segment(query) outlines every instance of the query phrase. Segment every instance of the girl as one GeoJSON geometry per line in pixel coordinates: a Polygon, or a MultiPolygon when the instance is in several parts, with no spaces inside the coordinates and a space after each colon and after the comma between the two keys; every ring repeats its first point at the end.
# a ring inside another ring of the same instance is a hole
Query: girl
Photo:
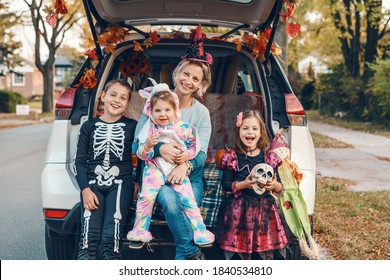
{"type": "Polygon", "coordinates": [[[103,259],[120,259],[120,244],[128,211],[133,193],[133,174],[131,158],[131,144],[134,139],[134,133],[136,125],[136,121],[127,118],[122,115],[129,103],[131,91],[130,86],[126,80],[114,79],[107,83],[102,94],[102,99],[104,106],[104,112],[101,116],[88,120],[81,126],[79,135],[74,163],[75,169],[75,174],[81,193],[81,235],[78,255],[78,259],[96,259],[99,245],[100,244],[103,259]]]}
{"type": "MultiPolygon", "coordinates": [[[[144,108],[144,114],[150,117],[150,125],[147,129],[147,135],[143,135],[142,130],[139,136],[140,144],[136,155],[147,163],[143,171],[142,186],[141,192],[138,198],[135,224],[133,229],[127,234],[127,238],[131,241],[129,247],[136,249],[142,248],[144,242],[148,242],[153,238],[150,232],[149,227],[154,203],[161,187],[165,185],[168,177],[175,165],[165,161],[160,157],[153,158],[154,154],[153,148],[158,142],[169,143],[174,143],[178,145],[178,149],[185,158],[192,159],[196,156],[197,150],[196,133],[189,124],[179,121],[180,116],[179,101],[175,93],[170,91],[167,84],[157,84],[153,88],[144,108]]],[[[214,235],[206,229],[198,207],[196,203],[190,182],[187,176],[185,178],[177,178],[170,186],[179,194],[185,213],[190,221],[195,230],[194,235],[194,241],[197,245],[204,246],[211,245],[214,240],[214,235]]],[[[146,91],[139,92],[145,95],[146,91]]]]}
{"type": "MultiPolygon", "coordinates": [[[[178,179],[182,180],[185,176],[189,177],[196,201],[199,207],[202,197],[204,188],[203,181],[203,166],[207,156],[207,152],[211,134],[211,124],[210,115],[208,109],[193,96],[202,97],[211,83],[211,68],[212,58],[210,54],[204,52],[203,47],[200,43],[202,36],[201,28],[199,25],[193,43],[188,48],[186,53],[173,72],[172,77],[174,87],[173,91],[178,95],[182,120],[190,124],[196,128],[201,144],[200,150],[194,159],[190,160],[182,158],[182,154],[177,152],[176,144],[159,143],[154,148],[155,157],[160,156],[169,162],[177,164],[177,165],[168,176],[167,181],[173,183],[178,179]]],[[[176,247],[176,254],[175,259],[203,259],[203,255],[200,249],[194,242],[194,233],[191,225],[183,210],[180,198],[173,188],[167,184],[162,187],[157,196],[157,200],[161,205],[170,230],[173,234],[176,247]]],[[[140,117],[135,133],[136,140],[133,146],[133,151],[138,146],[138,135],[148,118],[143,114],[140,117]]]]}
{"type": "Polygon", "coordinates": [[[280,216],[280,212],[275,199],[270,192],[280,195],[283,190],[282,184],[277,180],[278,176],[274,176],[272,182],[259,186],[265,188],[266,192],[261,195],[255,193],[252,186],[254,182],[250,176],[250,172],[254,166],[260,163],[265,163],[265,157],[269,144],[269,140],[264,123],[258,111],[250,110],[238,114],[235,130],[235,150],[229,148],[222,159],[223,174],[222,187],[227,191],[232,192],[231,196],[227,198],[219,221],[218,232],[218,239],[220,246],[224,251],[226,259],[231,259],[236,252],[243,259],[251,259],[252,253],[259,253],[262,259],[274,259],[274,253],[277,249],[284,256],[287,239],[280,216]]]}

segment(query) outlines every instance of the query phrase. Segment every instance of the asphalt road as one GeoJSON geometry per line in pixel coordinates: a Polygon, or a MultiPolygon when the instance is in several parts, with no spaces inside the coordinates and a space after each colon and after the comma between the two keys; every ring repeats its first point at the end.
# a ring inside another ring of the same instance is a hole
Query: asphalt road
{"type": "Polygon", "coordinates": [[[328,136],[353,146],[353,148],[339,148],[335,149],[331,148],[316,149],[316,161],[318,173],[322,176],[342,178],[354,181],[356,184],[348,188],[351,190],[356,191],[373,191],[390,190],[390,173],[386,171],[390,170],[390,139],[382,136],[361,132],[355,131],[320,123],[313,122],[309,122],[309,129],[313,132],[328,136]]]}
{"type": "Polygon", "coordinates": [[[43,168],[46,148],[52,125],[50,124],[38,124],[3,130],[0,131],[0,148],[1,162],[0,176],[1,180],[0,211],[0,260],[43,260],[47,259],[44,247],[44,225],[41,202],[40,175],[43,168]]]}

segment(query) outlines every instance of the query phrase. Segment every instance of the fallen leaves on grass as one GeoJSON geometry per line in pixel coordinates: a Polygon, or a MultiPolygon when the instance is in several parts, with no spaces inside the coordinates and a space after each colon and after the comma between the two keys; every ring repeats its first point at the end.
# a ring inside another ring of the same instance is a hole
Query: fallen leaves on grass
{"type": "Polygon", "coordinates": [[[333,138],[326,136],[317,133],[311,132],[315,148],[353,148],[353,145],[347,144],[343,142],[337,140],[333,138]]]}
{"type": "Polygon", "coordinates": [[[326,248],[331,258],[342,260],[390,260],[390,191],[370,192],[357,192],[349,191],[347,188],[355,183],[343,179],[324,177],[319,177],[318,182],[314,219],[314,228],[316,240],[320,243],[321,246],[326,248]]]}

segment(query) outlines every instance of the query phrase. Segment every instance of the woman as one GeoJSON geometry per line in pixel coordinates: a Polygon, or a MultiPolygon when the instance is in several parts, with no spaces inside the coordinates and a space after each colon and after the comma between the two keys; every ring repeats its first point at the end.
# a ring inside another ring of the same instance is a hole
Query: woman
{"type": "MultiPolygon", "coordinates": [[[[202,197],[204,188],[203,181],[203,166],[207,156],[207,151],[211,134],[211,124],[209,110],[193,97],[196,95],[201,98],[211,83],[211,66],[212,60],[211,55],[203,52],[202,44],[198,44],[201,40],[202,31],[199,24],[195,34],[193,44],[189,46],[186,53],[174,70],[172,76],[174,87],[173,91],[176,93],[179,99],[182,121],[189,123],[196,129],[201,142],[201,150],[194,159],[190,160],[179,153],[177,144],[157,144],[154,149],[155,153],[155,157],[160,156],[167,161],[177,165],[169,175],[167,181],[172,184],[180,182],[188,175],[190,180],[196,201],[199,207],[202,197]]],[[[188,219],[184,213],[179,196],[171,187],[165,185],[161,189],[156,199],[162,207],[169,227],[174,237],[176,248],[176,255],[175,259],[202,259],[204,257],[198,246],[194,243],[193,234],[193,229],[188,219]]],[[[135,133],[135,139],[137,139],[139,133],[147,120],[146,116],[141,114],[135,133]]]]}

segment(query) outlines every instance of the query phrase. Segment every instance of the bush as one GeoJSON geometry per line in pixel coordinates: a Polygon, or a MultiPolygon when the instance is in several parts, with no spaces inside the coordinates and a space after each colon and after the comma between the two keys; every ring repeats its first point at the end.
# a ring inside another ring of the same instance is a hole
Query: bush
{"type": "Polygon", "coordinates": [[[314,103],[313,100],[315,90],[315,80],[305,83],[301,90],[301,96],[300,100],[305,110],[314,109],[313,104],[314,103]]]}
{"type": "Polygon", "coordinates": [[[316,97],[311,100],[318,102],[317,106],[321,114],[336,116],[344,116],[349,119],[362,120],[365,116],[367,104],[367,98],[364,92],[365,85],[361,79],[355,79],[350,76],[343,65],[338,65],[331,68],[331,72],[319,76],[318,82],[315,93],[316,97]]]}
{"type": "Polygon", "coordinates": [[[390,84],[390,59],[380,61],[378,64],[371,66],[375,73],[371,79],[369,84],[371,88],[372,99],[370,103],[377,109],[372,111],[372,117],[382,122],[390,120],[390,96],[389,92],[390,84]]]}
{"type": "Polygon", "coordinates": [[[0,112],[7,113],[15,113],[16,111],[16,105],[19,104],[27,104],[27,99],[23,97],[18,93],[12,91],[6,90],[0,90],[0,112]]]}

